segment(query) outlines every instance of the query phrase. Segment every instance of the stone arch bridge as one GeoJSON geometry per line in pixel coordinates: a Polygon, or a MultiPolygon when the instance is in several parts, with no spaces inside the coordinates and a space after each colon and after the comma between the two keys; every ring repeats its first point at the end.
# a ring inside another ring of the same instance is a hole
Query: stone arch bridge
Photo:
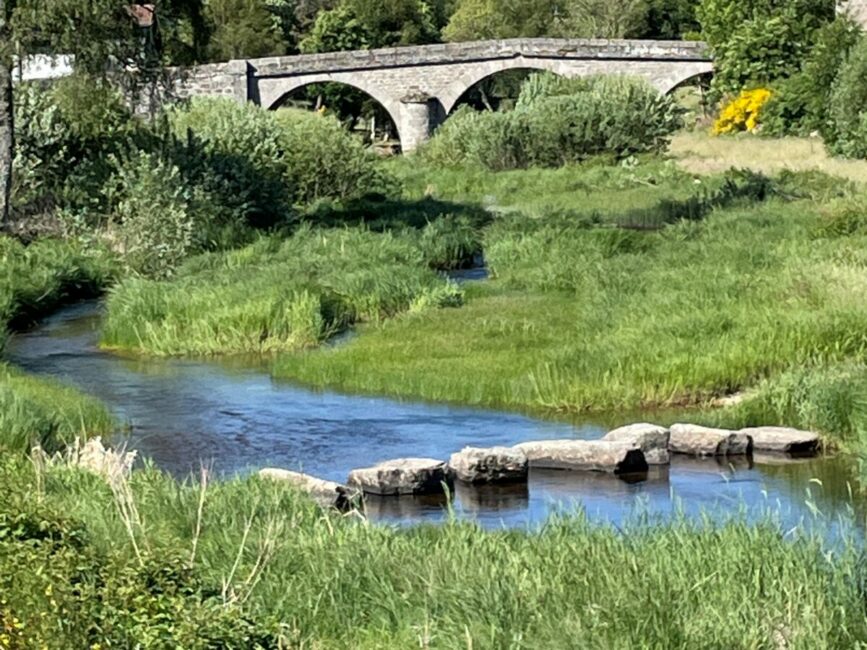
{"type": "Polygon", "coordinates": [[[442,44],[242,60],[200,66],[187,70],[178,82],[175,91],[181,97],[200,95],[222,95],[272,108],[278,107],[290,93],[310,84],[326,82],[342,83],[363,91],[381,104],[395,122],[404,152],[414,150],[449,113],[463,94],[478,82],[496,73],[513,69],[538,69],[569,77],[599,74],[629,74],[643,77],[664,94],[695,76],[713,72],[712,60],[704,43],[679,41],[552,39],[515,39],[509,40],[442,44]]]}

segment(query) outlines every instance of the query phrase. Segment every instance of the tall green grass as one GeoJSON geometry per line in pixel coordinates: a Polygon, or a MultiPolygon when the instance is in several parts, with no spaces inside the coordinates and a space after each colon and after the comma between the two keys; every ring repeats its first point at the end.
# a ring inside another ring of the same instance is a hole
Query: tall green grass
{"type": "MultiPolygon", "coordinates": [[[[27,246],[10,237],[0,237],[0,351],[4,345],[8,325],[20,327],[28,325],[65,302],[95,295],[116,275],[117,264],[105,250],[54,240],[43,240],[27,246]]],[[[109,432],[114,424],[106,408],[99,403],[57,383],[25,376],[0,363],[0,451],[27,451],[35,442],[53,452],[76,438],[109,432]]]]}
{"type": "Polygon", "coordinates": [[[424,247],[425,231],[418,235],[375,233],[362,228],[324,229],[303,228],[288,238],[267,237],[244,249],[225,253],[214,253],[191,260],[170,283],[130,278],[111,290],[102,341],[105,346],[161,355],[184,354],[210,354],[293,350],[316,345],[355,322],[377,322],[400,313],[424,311],[427,307],[457,306],[462,300],[460,289],[429,267],[448,262],[452,255],[464,254],[461,245],[444,250],[424,247]]]}
{"type": "MultiPolygon", "coordinates": [[[[395,529],[322,512],[290,488],[253,479],[227,481],[202,491],[194,484],[179,484],[152,471],[135,473],[127,493],[138,517],[128,529],[117,513],[111,491],[96,480],[71,471],[51,470],[39,482],[20,471],[12,476],[16,487],[41,494],[42,508],[51,507],[83,525],[91,552],[108,559],[126,555],[129,569],[118,576],[134,574],[137,564],[133,538],[148,572],[152,556],[177,558],[178,568],[162,570],[159,585],[183,568],[196,578],[185,599],[152,623],[150,629],[168,628],[181,636],[204,596],[224,594],[238,621],[257,621],[261,629],[279,630],[286,647],[347,648],[698,648],[853,648],[867,636],[864,606],[867,564],[857,541],[847,540],[830,549],[803,529],[784,534],[770,519],[762,525],[679,521],[667,527],[635,522],[622,531],[590,524],[580,513],[555,518],[535,533],[514,530],[485,532],[468,522],[395,529]]],[[[76,597],[52,562],[50,571],[39,574],[9,561],[1,572],[9,608],[37,638],[83,638],[77,617],[60,618],[48,607],[47,582],[57,580],[52,596],[65,606],[76,597]]],[[[110,603],[88,602],[93,620],[104,620],[110,603]]],[[[153,593],[137,586],[138,602],[152,603],[153,593]]],[[[140,608],[130,622],[148,621],[149,612],[140,608]]],[[[217,628],[204,622],[198,621],[204,639],[217,628]]],[[[33,499],[18,509],[28,512],[38,507],[33,499]]],[[[121,599],[111,611],[123,611],[130,601],[121,599]]]]}
{"type": "Polygon", "coordinates": [[[809,203],[788,204],[776,201],[761,206],[718,212],[700,222],[684,222],[656,232],[630,232],[515,219],[497,221],[485,232],[485,253],[495,279],[486,286],[468,290],[464,309],[429,313],[365,327],[351,345],[280,358],[275,373],[322,386],[502,406],[575,411],[703,404],[715,397],[747,388],[767,377],[805,364],[818,365],[862,358],[867,347],[867,309],[862,290],[867,279],[861,260],[865,238],[858,234],[830,239],[815,235],[822,218],[809,203]]]}

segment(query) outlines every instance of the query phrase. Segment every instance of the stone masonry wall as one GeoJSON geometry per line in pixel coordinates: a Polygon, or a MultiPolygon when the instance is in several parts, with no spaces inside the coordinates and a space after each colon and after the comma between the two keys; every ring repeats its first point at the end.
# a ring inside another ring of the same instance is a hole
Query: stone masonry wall
{"type": "Polygon", "coordinates": [[[838,3],[838,12],[846,12],[867,29],[867,0],[847,0],[838,3]]]}

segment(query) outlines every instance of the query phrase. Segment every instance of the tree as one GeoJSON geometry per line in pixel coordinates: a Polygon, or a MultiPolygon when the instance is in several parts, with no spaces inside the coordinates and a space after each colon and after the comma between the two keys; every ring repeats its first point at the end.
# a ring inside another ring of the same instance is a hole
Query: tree
{"type": "Polygon", "coordinates": [[[206,16],[212,31],[209,52],[211,58],[223,61],[240,58],[252,58],[286,53],[287,48],[272,15],[262,0],[210,0],[207,6],[206,16]]]}
{"type": "Polygon", "coordinates": [[[5,228],[8,221],[11,196],[12,172],[12,161],[14,146],[14,126],[13,122],[14,108],[12,91],[12,56],[9,20],[11,16],[10,5],[11,0],[0,0],[0,229],[5,228]]]}
{"type": "Polygon", "coordinates": [[[788,77],[798,71],[803,60],[815,39],[816,29],[835,18],[835,0],[753,0],[749,3],[742,0],[702,0],[696,13],[702,28],[702,35],[712,48],[715,59],[715,71],[712,87],[717,95],[738,91],[749,84],[767,84],[775,80],[788,77]]]}

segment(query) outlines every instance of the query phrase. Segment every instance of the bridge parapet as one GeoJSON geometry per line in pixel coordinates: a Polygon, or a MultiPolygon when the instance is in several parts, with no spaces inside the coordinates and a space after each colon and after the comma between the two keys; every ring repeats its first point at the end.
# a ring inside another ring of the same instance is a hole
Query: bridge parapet
{"type": "Polygon", "coordinates": [[[257,77],[281,76],[368,69],[477,62],[515,57],[571,59],[671,61],[712,61],[707,45],[702,42],[637,40],[566,39],[528,38],[385,48],[379,49],[264,58],[247,60],[257,77]]]}

